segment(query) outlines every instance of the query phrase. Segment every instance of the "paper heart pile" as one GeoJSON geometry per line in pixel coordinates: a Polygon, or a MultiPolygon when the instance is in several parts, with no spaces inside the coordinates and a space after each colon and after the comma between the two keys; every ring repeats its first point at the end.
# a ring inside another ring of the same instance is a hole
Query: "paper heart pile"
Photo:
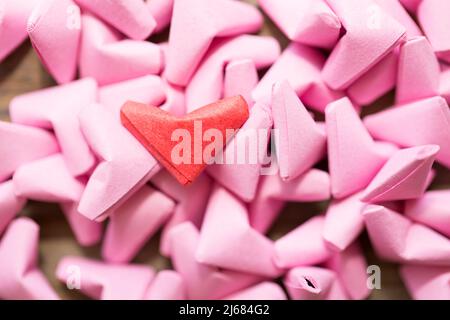
{"type": "MultiPolygon", "coordinates": [[[[388,296],[378,281],[387,272],[380,260],[395,264],[411,299],[450,299],[450,192],[449,188],[450,148],[450,38],[447,0],[110,0],[1,0],[0,5],[0,63],[11,69],[23,55],[14,50],[28,37],[38,60],[57,84],[51,87],[18,95],[9,102],[9,120],[0,121],[0,299],[55,299],[71,293],[63,287],[54,288],[47,269],[42,271],[38,252],[47,250],[38,237],[41,225],[26,216],[40,202],[57,203],[80,246],[101,245],[90,258],[66,252],[52,277],[94,299],[361,299],[388,296]],[[160,242],[159,253],[171,261],[171,265],[136,263],[136,258],[146,245],[160,242]],[[272,20],[289,41],[269,35],[264,18],[272,20]],[[365,253],[374,251],[377,265],[368,266],[365,253]],[[360,236],[364,231],[370,239],[360,246],[360,236]]],[[[0,82],[0,92],[7,91],[8,75],[0,82]]]]}

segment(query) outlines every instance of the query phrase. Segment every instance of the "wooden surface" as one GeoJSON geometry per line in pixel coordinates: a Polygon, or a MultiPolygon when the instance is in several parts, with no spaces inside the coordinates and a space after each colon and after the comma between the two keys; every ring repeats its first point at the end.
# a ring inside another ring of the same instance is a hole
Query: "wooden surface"
{"type": "MultiPolygon", "coordinates": [[[[21,214],[31,217],[41,225],[41,234],[39,247],[40,257],[40,265],[46,276],[50,279],[51,283],[62,298],[85,298],[81,294],[68,290],[56,280],[54,275],[57,263],[64,255],[81,255],[94,258],[99,258],[99,246],[88,248],[82,248],[76,243],[66,222],[57,205],[32,202],[29,202],[21,214]]],[[[42,68],[37,57],[27,41],[0,65],[0,118],[4,120],[8,119],[7,109],[10,101],[15,95],[54,85],[53,80],[42,68]]],[[[378,264],[381,268],[382,289],[373,291],[370,299],[409,299],[408,295],[399,278],[397,265],[382,262],[376,258],[370,247],[366,233],[361,238],[369,264],[378,264]]],[[[271,238],[276,238],[297,226],[312,215],[322,213],[326,207],[326,203],[300,204],[289,204],[270,233],[271,238]]],[[[134,262],[148,264],[158,269],[169,267],[171,262],[159,255],[157,236],[140,252],[134,262]]],[[[262,33],[277,36],[284,48],[287,43],[286,39],[268,22],[262,33]]],[[[449,181],[448,174],[438,174],[438,185],[449,181]]],[[[386,105],[386,99],[380,103],[386,105]]]]}

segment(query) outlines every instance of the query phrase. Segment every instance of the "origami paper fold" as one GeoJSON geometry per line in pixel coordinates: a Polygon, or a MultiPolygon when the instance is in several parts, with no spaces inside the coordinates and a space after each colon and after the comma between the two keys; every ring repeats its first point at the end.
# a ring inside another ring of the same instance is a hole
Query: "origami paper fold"
{"type": "Polygon", "coordinates": [[[163,79],[163,83],[165,86],[165,101],[160,107],[161,109],[166,111],[176,116],[182,116],[186,114],[185,95],[184,88],[171,84],[167,80],[163,79]]]}
{"type": "Polygon", "coordinates": [[[310,219],[285,235],[276,241],[275,242],[275,249],[274,260],[277,266],[281,268],[292,268],[294,267],[318,264],[324,262],[331,257],[331,253],[322,238],[322,234],[324,223],[324,216],[317,216],[310,219]]]}
{"type": "Polygon", "coordinates": [[[192,183],[205,168],[207,164],[210,164],[239,128],[245,123],[249,115],[248,106],[242,97],[238,96],[221,100],[205,106],[190,113],[183,117],[176,117],[159,108],[129,101],[122,106],[121,113],[121,122],[147,150],[182,184],[192,183]]]}
{"type": "Polygon", "coordinates": [[[368,271],[368,266],[361,248],[358,242],[354,242],[343,251],[334,253],[330,259],[323,264],[329,269],[335,271],[337,276],[345,290],[349,298],[355,300],[360,300],[365,299],[370,295],[371,291],[367,284],[368,271]]]}
{"type": "Polygon", "coordinates": [[[27,37],[27,20],[34,7],[35,7],[40,0],[3,0],[0,5],[0,37],[1,41],[0,52],[0,61],[1,61],[20,45],[27,37]]]}
{"type": "Polygon", "coordinates": [[[66,83],[73,80],[76,76],[80,35],[81,35],[80,8],[71,0],[46,0],[40,2],[33,10],[28,20],[27,27],[27,31],[32,44],[42,63],[53,77],[57,83],[66,83]]]}
{"type": "Polygon", "coordinates": [[[401,41],[405,34],[405,29],[398,21],[393,18],[372,0],[353,0],[347,1],[331,0],[327,0],[328,4],[341,21],[342,24],[346,31],[334,48],[327,60],[322,70],[322,76],[325,82],[333,89],[337,90],[346,88],[388,54],[401,41]]]}
{"type": "Polygon", "coordinates": [[[111,216],[106,232],[102,248],[102,257],[106,262],[122,263],[131,261],[143,246],[167,220],[173,212],[175,204],[170,198],[148,186],[145,185],[116,210],[111,216]]]}
{"type": "Polygon", "coordinates": [[[450,146],[448,142],[450,138],[450,129],[449,125],[450,119],[450,113],[446,101],[441,97],[436,97],[426,99],[403,105],[395,108],[391,108],[376,114],[368,116],[364,119],[364,123],[372,136],[376,139],[392,142],[404,147],[409,147],[430,144],[434,144],[439,145],[440,150],[436,157],[437,161],[450,168],[450,146]]]}
{"type": "Polygon", "coordinates": [[[450,211],[448,206],[448,202],[450,198],[450,191],[446,190],[433,190],[425,193],[422,197],[416,199],[405,201],[405,208],[404,212],[407,217],[416,222],[427,226],[439,232],[448,237],[450,237],[450,211]]]}
{"type": "Polygon", "coordinates": [[[93,299],[110,300],[138,300],[143,299],[155,273],[152,268],[144,265],[132,264],[123,265],[107,264],[102,262],[81,257],[67,256],[58,262],[56,276],[60,281],[65,283],[69,287],[80,290],[84,294],[93,299]]]}
{"type": "Polygon", "coordinates": [[[313,0],[302,1],[290,0],[281,1],[271,0],[259,0],[258,2],[261,7],[290,40],[313,46],[325,48],[332,48],[338,39],[340,33],[341,23],[337,17],[324,0],[317,1],[313,0]]]}
{"type": "Polygon", "coordinates": [[[254,101],[264,101],[269,104],[271,98],[272,88],[275,83],[287,80],[300,98],[310,107],[318,111],[323,111],[328,103],[342,97],[342,93],[329,89],[322,81],[320,72],[325,61],[324,57],[319,51],[304,45],[296,43],[291,43],[283,52],[262,78],[252,93],[254,101]]]}
{"type": "Polygon", "coordinates": [[[417,37],[408,41],[401,46],[400,53],[398,75],[396,91],[396,100],[397,104],[402,104],[435,96],[439,94],[439,85],[440,69],[438,61],[431,46],[425,37],[417,37]]]}
{"type": "Polygon", "coordinates": [[[185,286],[184,281],[180,274],[172,270],[163,270],[158,272],[153,280],[150,285],[145,296],[145,300],[186,300],[186,290],[185,286]]]}
{"type": "Polygon", "coordinates": [[[291,299],[296,300],[343,300],[348,298],[346,294],[345,290],[337,277],[336,273],[328,269],[317,267],[297,267],[290,270],[286,275],[283,282],[291,299]]]}
{"type": "Polygon", "coordinates": [[[185,222],[173,228],[170,234],[172,261],[175,270],[182,276],[185,281],[188,299],[219,299],[230,295],[248,287],[260,281],[261,277],[254,275],[231,271],[200,263],[195,259],[195,255],[200,239],[198,231],[193,224],[189,222],[185,222]]]}
{"type": "Polygon", "coordinates": [[[268,107],[263,104],[256,103],[250,111],[249,118],[242,127],[227,145],[221,156],[223,159],[223,163],[210,165],[207,169],[208,174],[223,186],[243,200],[248,202],[254,199],[262,172],[261,168],[265,161],[264,156],[266,156],[267,148],[269,141],[270,130],[273,124],[271,113],[268,107]]]}
{"type": "Polygon", "coordinates": [[[118,30],[123,33],[129,38],[137,40],[143,40],[149,37],[155,28],[157,23],[151,14],[149,9],[142,0],[111,0],[106,3],[101,0],[73,0],[76,2],[83,8],[93,13],[118,30]]]}
{"type": "Polygon", "coordinates": [[[328,247],[336,251],[344,251],[360,234],[364,228],[364,219],[362,215],[363,209],[367,205],[360,200],[362,193],[361,191],[343,199],[336,199],[332,201],[327,210],[325,217],[323,231],[323,237],[328,247]]]}
{"type": "Polygon", "coordinates": [[[100,241],[102,233],[101,224],[88,219],[77,211],[78,202],[84,189],[84,185],[83,180],[73,177],[69,171],[61,154],[57,154],[22,165],[17,169],[13,177],[14,190],[18,196],[29,199],[46,202],[58,202],[78,242],[84,246],[89,246],[95,244],[100,241]]]}
{"type": "Polygon", "coordinates": [[[7,227],[9,223],[13,220],[17,213],[21,211],[25,205],[26,199],[23,198],[16,195],[12,181],[8,181],[6,182],[0,183],[0,236],[7,227]]]}
{"type": "Polygon", "coordinates": [[[450,42],[448,38],[448,32],[450,25],[446,13],[450,8],[450,4],[448,1],[436,0],[422,0],[417,9],[417,18],[427,38],[430,42],[437,56],[445,61],[450,62],[450,42]]]}
{"type": "Polygon", "coordinates": [[[53,129],[60,145],[63,156],[68,168],[73,175],[78,176],[86,173],[95,165],[95,158],[90,149],[81,131],[79,122],[78,115],[82,108],[96,102],[97,92],[97,85],[94,79],[86,78],[63,85],[37,91],[17,96],[11,102],[9,108],[11,118],[13,122],[48,129],[53,129]]]}
{"type": "Polygon", "coordinates": [[[274,252],[273,242],[252,228],[249,223],[247,210],[244,204],[223,188],[216,186],[212,192],[207,208],[200,233],[200,237],[197,250],[195,256],[198,262],[224,268],[258,275],[266,277],[275,277],[281,274],[281,270],[275,266],[272,260],[274,252]],[[228,212],[225,217],[222,212],[228,212]]]}
{"type": "Polygon", "coordinates": [[[165,89],[164,84],[160,77],[153,75],[148,75],[108,85],[100,88],[98,93],[100,105],[101,104],[110,109],[120,118],[120,110],[124,103],[129,100],[155,106],[159,105],[165,101],[165,89]]]}
{"type": "Polygon", "coordinates": [[[263,22],[263,18],[257,9],[253,6],[249,4],[227,0],[219,0],[215,1],[203,0],[194,0],[190,1],[180,0],[174,0],[174,4],[169,39],[169,45],[167,53],[167,64],[165,72],[165,76],[171,83],[182,86],[186,86],[215,37],[221,37],[234,36],[243,33],[250,33],[259,30],[263,22]],[[183,55],[179,54],[183,51],[183,55]]]}
{"type": "Polygon", "coordinates": [[[24,164],[46,156],[59,152],[59,147],[57,141],[51,133],[41,129],[0,121],[0,181],[3,181],[12,175],[17,168],[24,164]]]}
{"type": "Polygon", "coordinates": [[[400,268],[400,275],[405,285],[413,299],[418,300],[450,300],[450,268],[446,267],[436,267],[408,265],[405,265],[400,268]]]}
{"type": "Polygon", "coordinates": [[[285,201],[310,202],[328,200],[330,197],[330,178],[327,172],[316,169],[311,169],[304,174],[293,180],[286,182],[281,180],[278,175],[269,175],[265,176],[260,179],[260,185],[255,198],[249,205],[249,213],[250,225],[256,230],[264,234],[273,223],[284,206],[285,201]]]}
{"type": "Polygon", "coordinates": [[[152,16],[156,22],[156,26],[153,32],[157,33],[161,31],[167,27],[170,23],[174,4],[174,0],[147,0],[146,3],[149,10],[152,16]]]}
{"type": "Polygon", "coordinates": [[[372,245],[379,256],[384,259],[395,262],[437,266],[450,266],[450,240],[436,232],[420,224],[414,223],[404,216],[385,207],[376,205],[371,205],[365,208],[364,215],[365,223],[372,245]]]}
{"type": "Polygon", "coordinates": [[[144,147],[123,128],[114,114],[101,105],[94,104],[83,108],[79,116],[80,123],[82,131],[88,143],[100,161],[91,176],[82,195],[78,209],[80,213],[92,220],[102,220],[135,192],[155,174],[160,168],[155,159],[146,151],[144,147]]]}
{"type": "Polygon", "coordinates": [[[415,13],[416,12],[418,7],[423,0],[400,0],[401,4],[406,8],[413,13],[415,13]]]}
{"type": "Polygon", "coordinates": [[[224,298],[224,300],[287,300],[286,295],[281,287],[277,284],[273,282],[265,281],[251,287],[242,290],[238,292],[224,298]]]}
{"type": "Polygon", "coordinates": [[[252,90],[255,88],[259,80],[256,67],[254,62],[250,59],[236,59],[227,64],[224,74],[223,94],[224,98],[239,95],[243,96],[249,106],[252,106],[253,102],[251,95],[252,90]]]}
{"type": "Polygon", "coordinates": [[[279,139],[275,140],[276,153],[280,170],[280,175],[283,180],[290,180],[294,179],[309,169],[324,156],[326,148],[326,137],[324,132],[318,127],[311,116],[287,81],[283,81],[274,85],[272,96],[272,111],[274,122],[274,127],[279,133],[279,139]]]}
{"type": "Polygon", "coordinates": [[[224,85],[224,69],[228,62],[241,59],[248,59],[252,60],[258,70],[259,69],[270,66],[278,57],[280,53],[280,47],[277,41],[273,37],[268,37],[249,35],[243,35],[238,37],[225,39],[215,42],[192,77],[186,88],[186,107],[189,112],[194,110],[203,105],[214,102],[222,97],[224,85]]]}
{"type": "Polygon", "coordinates": [[[446,99],[447,103],[450,101],[450,68],[447,68],[447,66],[443,64],[441,66],[441,73],[439,79],[439,95],[446,99]]]}
{"type": "Polygon", "coordinates": [[[170,231],[177,225],[187,221],[192,222],[195,227],[200,227],[211,190],[212,180],[205,174],[200,175],[197,180],[187,186],[180,185],[175,178],[166,171],[162,171],[150,180],[155,187],[163,192],[176,201],[175,209],[173,214],[165,225],[160,240],[160,253],[166,256],[170,256],[171,252],[170,245],[170,231]]]}
{"type": "Polygon", "coordinates": [[[26,218],[20,218],[11,222],[0,243],[0,275],[1,280],[0,285],[0,299],[23,300],[34,299],[38,300],[42,299],[55,300],[59,298],[41,271],[37,268],[38,250],[39,227],[33,220],[26,218]]]}
{"type": "Polygon", "coordinates": [[[327,135],[328,151],[329,169],[331,181],[331,191],[334,197],[338,199],[348,196],[362,189],[367,186],[378,171],[386,161],[388,156],[378,148],[362,123],[352,104],[348,98],[343,98],[328,105],[325,114],[327,135]]]}
{"type": "Polygon", "coordinates": [[[125,39],[117,32],[94,17],[83,13],[81,20],[83,30],[81,39],[79,63],[80,77],[93,77],[98,81],[99,85],[105,85],[135,78],[151,74],[157,74],[161,71],[163,63],[161,50],[159,46],[147,41],[142,41],[125,39]]]}
{"type": "Polygon", "coordinates": [[[413,199],[421,197],[428,186],[428,178],[436,155],[439,150],[439,146],[435,145],[427,145],[398,150],[385,164],[371,182],[362,195],[361,200],[365,202],[377,202],[399,200],[413,199]]]}

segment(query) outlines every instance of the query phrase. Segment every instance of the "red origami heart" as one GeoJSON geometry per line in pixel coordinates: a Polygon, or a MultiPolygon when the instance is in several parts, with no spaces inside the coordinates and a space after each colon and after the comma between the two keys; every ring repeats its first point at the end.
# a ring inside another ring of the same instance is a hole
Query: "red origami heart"
{"type": "Polygon", "coordinates": [[[122,106],[121,113],[121,122],[159,162],[182,184],[188,184],[196,179],[215,155],[222,151],[220,146],[224,147],[234,134],[230,134],[230,129],[235,131],[243,125],[249,116],[248,105],[240,95],[218,101],[198,109],[180,118],[176,117],[157,107],[129,101],[122,106]],[[211,129],[217,133],[220,132],[222,141],[215,141],[215,136],[211,138],[211,129]],[[215,148],[211,148],[212,142],[221,142],[218,144],[214,144],[215,148]],[[212,153],[206,152],[213,149],[212,153]]]}

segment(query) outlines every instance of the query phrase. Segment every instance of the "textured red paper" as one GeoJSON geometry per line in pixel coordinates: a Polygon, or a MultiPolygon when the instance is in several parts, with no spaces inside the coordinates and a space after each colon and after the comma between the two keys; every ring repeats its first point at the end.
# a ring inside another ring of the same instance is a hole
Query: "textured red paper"
{"type": "MultiPolygon", "coordinates": [[[[182,184],[188,184],[194,181],[205,168],[210,158],[202,156],[205,149],[212,142],[203,140],[203,134],[209,129],[218,129],[222,134],[224,147],[233,135],[226,134],[227,129],[239,129],[249,117],[248,105],[240,95],[218,101],[198,109],[182,117],[176,117],[156,107],[130,101],[126,102],[121,109],[121,122],[161,164],[182,184]],[[184,129],[189,132],[191,139],[191,163],[173,163],[171,154],[174,148],[181,140],[172,141],[172,134],[177,129],[184,129]],[[194,131],[195,121],[199,121],[194,131]],[[201,121],[201,131],[198,125],[201,121]]],[[[216,153],[222,150],[215,149],[216,153]]]]}

